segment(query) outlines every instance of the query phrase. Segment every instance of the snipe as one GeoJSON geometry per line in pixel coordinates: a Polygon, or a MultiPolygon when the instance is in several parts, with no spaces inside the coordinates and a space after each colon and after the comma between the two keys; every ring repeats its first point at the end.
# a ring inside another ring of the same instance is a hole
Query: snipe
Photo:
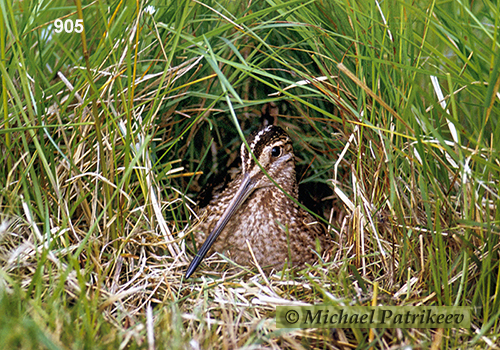
{"type": "MultiPolygon", "coordinates": [[[[322,225],[278,188],[262,170],[243,142],[241,149],[242,171],[227,187],[224,191],[216,195],[202,211],[207,211],[206,220],[199,225],[195,238],[198,245],[204,242],[186,272],[186,279],[192,275],[210,249],[219,252],[229,252],[232,260],[241,265],[251,265],[253,260],[246,241],[249,242],[256,259],[262,267],[281,268],[287,260],[291,265],[298,266],[317,261],[316,244],[317,239],[323,249],[328,249],[330,241],[322,225]]],[[[296,180],[294,155],[291,140],[286,132],[278,126],[271,125],[250,135],[248,142],[253,154],[267,174],[286,192],[297,201],[298,195],[298,185],[296,180]]]]}

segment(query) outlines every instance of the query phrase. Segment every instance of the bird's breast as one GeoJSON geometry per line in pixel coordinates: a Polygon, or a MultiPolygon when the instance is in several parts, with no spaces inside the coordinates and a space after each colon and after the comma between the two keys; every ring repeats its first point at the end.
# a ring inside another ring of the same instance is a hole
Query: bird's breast
{"type": "MultiPolygon", "coordinates": [[[[250,195],[229,221],[210,251],[228,254],[237,263],[243,265],[249,265],[254,261],[250,251],[249,244],[257,260],[262,267],[268,266],[280,268],[288,258],[300,262],[310,260],[311,248],[314,249],[314,236],[308,232],[311,228],[305,226],[296,204],[277,188],[268,187],[259,189],[250,195]]],[[[214,227],[220,216],[218,213],[226,209],[219,206],[216,212],[209,213],[207,222],[200,226],[197,237],[197,242],[200,246],[214,227]]],[[[216,209],[209,206],[206,210],[210,211],[216,209]]]]}

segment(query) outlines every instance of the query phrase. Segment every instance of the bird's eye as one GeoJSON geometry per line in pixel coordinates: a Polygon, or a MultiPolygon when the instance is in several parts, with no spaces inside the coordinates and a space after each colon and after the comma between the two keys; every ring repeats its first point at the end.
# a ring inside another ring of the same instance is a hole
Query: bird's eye
{"type": "Polygon", "coordinates": [[[271,155],[274,157],[279,157],[281,154],[281,147],[276,146],[272,148],[271,155]]]}

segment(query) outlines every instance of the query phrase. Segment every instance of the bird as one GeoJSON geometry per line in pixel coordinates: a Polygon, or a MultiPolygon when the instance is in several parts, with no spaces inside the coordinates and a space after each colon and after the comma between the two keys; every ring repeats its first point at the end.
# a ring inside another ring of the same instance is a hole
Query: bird
{"type": "Polygon", "coordinates": [[[298,186],[295,169],[295,157],[291,139],[285,130],[276,125],[269,125],[249,135],[247,145],[243,142],[240,149],[241,171],[220,193],[215,193],[209,204],[200,210],[201,216],[207,218],[198,224],[193,236],[197,245],[201,246],[186,271],[186,280],[193,274],[209,251],[229,253],[232,260],[242,266],[251,266],[254,259],[248,247],[249,244],[259,265],[263,267],[281,269],[286,262],[291,266],[303,267],[307,262],[311,264],[318,260],[317,242],[323,251],[330,247],[331,240],[323,225],[308,212],[298,205],[298,186]]]}

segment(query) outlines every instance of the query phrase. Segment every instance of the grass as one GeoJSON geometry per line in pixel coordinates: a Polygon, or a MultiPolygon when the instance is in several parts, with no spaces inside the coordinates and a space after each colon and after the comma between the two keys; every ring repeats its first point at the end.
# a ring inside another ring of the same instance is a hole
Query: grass
{"type": "Polygon", "coordinates": [[[231,1],[107,2],[1,2],[0,7],[1,84],[0,168],[0,338],[6,348],[80,349],[283,348],[345,349],[354,348],[498,348],[500,331],[499,234],[499,169],[500,61],[498,35],[500,15],[496,2],[356,1],[335,0],[244,2],[231,1]],[[336,243],[326,260],[302,270],[285,270],[263,275],[255,268],[241,270],[222,256],[213,256],[191,280],[182,278],[191,256],[183,243],[196,221],[194,198],[210,177],[223,173],[236,157],[243,137],[259,127],[260,108],[271,101],[280,107],[279,124],[286,127],[294,142],[301,184],[324,203],[319,211],[336,243]],[[473,307],[471,329],[325,329],[293,330],[275,328],[275,306],[298,302],[370,305],[457,305],[473,307]],[[85,33],[55,33],[55,20],[83,19],[85,33]]]}

